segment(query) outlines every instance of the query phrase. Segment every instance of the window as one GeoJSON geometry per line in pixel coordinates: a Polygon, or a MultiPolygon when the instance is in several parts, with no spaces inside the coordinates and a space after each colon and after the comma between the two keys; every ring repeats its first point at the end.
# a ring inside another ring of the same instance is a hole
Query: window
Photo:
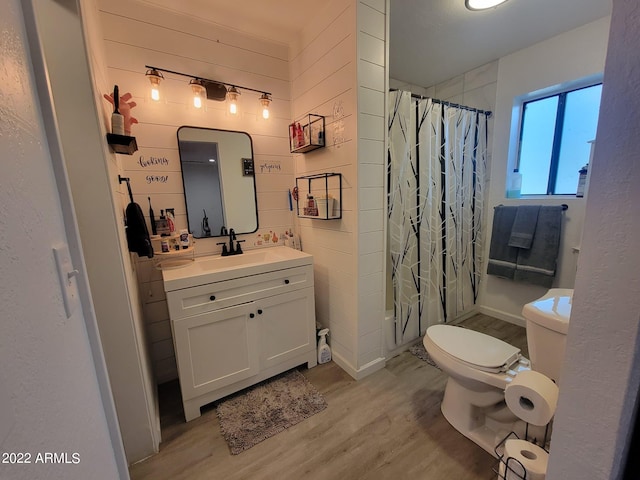
{"type": "Polygon", "coordinates": [[[521,195],[576,195],[580,169],[588,163],[590,154],[590,141],[595,139],[600,103],[602,84],[597,84],[522,102],[520,139],[517,164],[522,177],[521,195]]]}

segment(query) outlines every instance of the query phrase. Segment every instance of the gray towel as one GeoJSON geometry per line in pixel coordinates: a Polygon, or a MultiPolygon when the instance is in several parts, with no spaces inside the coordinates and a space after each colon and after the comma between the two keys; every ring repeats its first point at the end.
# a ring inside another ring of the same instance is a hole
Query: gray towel
{"type": "Polygon", "coordinates": [[[508,244],[510,246],[519,248],[530,249],[537,224],[540,207],[540,205],[534,205],[530,206],[518,206],[508,244]]]}
{"type": "Polygon", "coordinates": [[[497,206],[494,210],[494,214],[487,272],[488,274],[506,278],[513,279],[516,269],[516,263],[519,249],[508,245],[509,240],[517,210],[517,207],[509,206],[497,206]]]}
{"type": "Polygon", "coordinates": [[[518,249],[517,265],[513,279],[550,288],[554,279],[559,251],[562,216],[562,206],[542,206],[539,211],[536,229],[530,249],[518,249]]]}

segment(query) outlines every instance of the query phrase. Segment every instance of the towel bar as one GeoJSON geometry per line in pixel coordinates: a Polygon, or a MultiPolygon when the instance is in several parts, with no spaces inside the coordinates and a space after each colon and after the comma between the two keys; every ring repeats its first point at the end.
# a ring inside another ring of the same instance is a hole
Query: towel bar
{"type": "MultiPolygon", "coordinates": [[[[569,206],[566,204],[561,204],[562,210],[564,211],[568,210],[569,206]]],[[[503,204],[499,204],[495,206],[494,205],[494,209],[498,207],[500,207],[504,206],[503,204]]]]}

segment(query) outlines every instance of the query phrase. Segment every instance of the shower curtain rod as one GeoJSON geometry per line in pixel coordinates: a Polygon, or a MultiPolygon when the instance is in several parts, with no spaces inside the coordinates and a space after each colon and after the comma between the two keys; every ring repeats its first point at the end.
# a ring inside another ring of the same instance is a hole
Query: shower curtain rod
{"type": "MultiPolygon", "coordinates": [[[[492,115],[492,111],[487,111],[450,102],[429,97],[412,93],[411,94],[411,98],[422,99],[431,99],[433,103],[438,103],[442,105],[450,106],[451,107],[463,109],[484,114],[489,117],[492,115]]],[[[399,89],[395,89],[391,88],[393,89],[389,89],[390,92],[395,91],[400,91],[399,89]]]]}

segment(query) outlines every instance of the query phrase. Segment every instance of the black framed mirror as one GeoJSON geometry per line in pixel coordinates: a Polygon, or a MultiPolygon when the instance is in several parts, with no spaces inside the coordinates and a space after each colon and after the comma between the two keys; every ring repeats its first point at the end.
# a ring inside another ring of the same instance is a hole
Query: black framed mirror
{"type": "Polygon", "coordinates": [[[224,236],[231,227],[238,234],[254,233],[258,228],[257,198],[253,162],[253,150],[251,136],[244,132],[185,126],[178,128],[177,134],[189,231],[197,238],[224,236]]]}

